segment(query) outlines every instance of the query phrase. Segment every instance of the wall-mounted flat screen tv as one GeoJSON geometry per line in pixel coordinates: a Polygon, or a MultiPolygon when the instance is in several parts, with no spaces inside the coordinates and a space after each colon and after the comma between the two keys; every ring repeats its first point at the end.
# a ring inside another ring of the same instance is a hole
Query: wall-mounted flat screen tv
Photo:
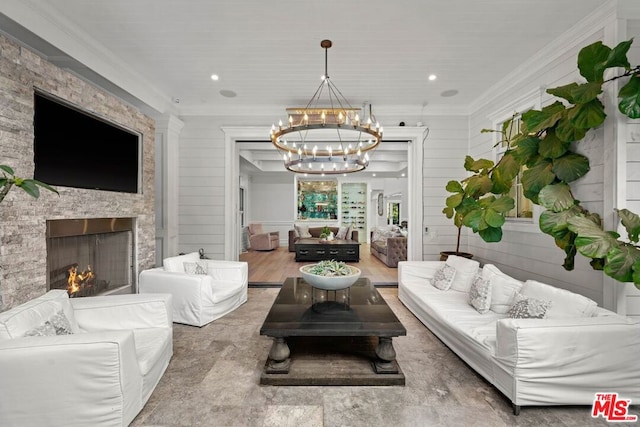
{"type": "Polygon", "coordinates": [[[34,178],[50,185],[57,186],[131,193],[138,193],[140,180],[141,135],[72,106],[51,96],[35,91],[34,118],[34,157],[35,167],[34,178]]]}

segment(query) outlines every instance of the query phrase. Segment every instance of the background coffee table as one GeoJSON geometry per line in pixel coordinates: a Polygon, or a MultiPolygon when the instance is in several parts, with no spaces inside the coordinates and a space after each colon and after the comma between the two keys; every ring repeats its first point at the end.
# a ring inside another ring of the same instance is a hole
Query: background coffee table
{"type": "Polygon", "coordinates": [[[344,240],[322,241],[315,239],[300,238],[294,245],[295,249],[295,261],[311,261],[332,260],[350,262],[359,262],[359,251],[360,243],[353,240],[344,240]]]}
{"type": "Polygon", "coordinates": [[[279,385],[404,385],[405,378],[396,360],[396,355],[392,342],[393,337],[406,335],[405,328],[368,278],[360,278],[349,290],[327,291],[313,288],[301,278],[287,278],[284,283],[260,330],[260,334],[274,338],[261,378],[260,384],[279,385]]]}

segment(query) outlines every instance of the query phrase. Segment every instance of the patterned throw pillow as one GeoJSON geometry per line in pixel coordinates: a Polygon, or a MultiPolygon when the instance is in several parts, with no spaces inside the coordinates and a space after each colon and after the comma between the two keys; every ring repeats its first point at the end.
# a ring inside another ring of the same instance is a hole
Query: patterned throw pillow
{"type": "Polygon", "coordinates": [[[432,285],[438,289],[446,292],[450,288],[456,273],[456,269],[450,265],[444,264],[435,274],[432,280],[432,285]]]}
{"type": "Polygon", "coordinates": [[[531,297],[527,297],[521,294],[515,294],[514,303],[506,314],[510,318],[535,318],[540,319],[544,318],[547,311],[551,304],[551,301],[547,301],[531,297]]]}
{"type": "Polygon", "coordinates": [[[53,316],[49,319],[49,323],[55,328],[56,335],[66,335],[73,334],[72,328],[70,322],[64,313],[64,311],[60,310],[53,316]]]}
{"type": "Polygon", "coordinates": [[[347,235],[347,233],[349,230],[349,226],[340,226],[338,231],[336,235],[336,239],[341,240],[345,240],[347,235]]]}
{"type": "Polygon", "coordinates": [[[185,262],[184,264],[185,272],[188,274],[206,275],[208,273],[207,270],[207,266],[205,262],[197,261],[199,262],[185,262]]]}
{"type": "Polygon", "coordinates": [[[309,226],[307,225],[296,224],[294,227],[298,234],[300,238],[311,238],[312,236],[309,231],[309,226]]]}
{"type": "Polygon", "coordinates": [[[24,335],[25,337],[36,336],[56,336],[56,329],[49,321],[45,321],[45,323],[28,331],[24,335]]]}
{"type": "Polygon", "coordinates": [[[490,280],[484,278],[479,274],[474,277],[469,293],[469,304],[475,308],[480,314],[485,314],[491,309],[491,284],[490,280]]]}

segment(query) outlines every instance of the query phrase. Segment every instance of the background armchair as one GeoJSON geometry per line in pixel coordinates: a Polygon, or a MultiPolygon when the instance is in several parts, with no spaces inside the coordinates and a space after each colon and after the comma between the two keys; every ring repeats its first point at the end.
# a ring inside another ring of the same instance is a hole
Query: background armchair
{"type": "Polygon", "coordinates": [[[248,283],[248,266],[246,262],[212,260],[201,259],[197,251],[189,254],[163,259],[163,267],[142,271],[139,278],[139,293],[170,293],[173,297],[173,318],[174,322],[201,327],[231,312],[247,301],[248,283]]]}
{"type": "Polygon", "coordinates": [[[249,243],[251,248],[255,250],[269,251],[275,249],[279,247],[279,231],[271,232],[264,232],[261,224],[254,224],[249,224],[248,230],[249,236],[249,243]]]}
{"type": "Polygon", "coordinates": [[[173,354],[173,334],[171,295],[112,295],[69,299],[66,290],[52,290],[44,295],[0,314],[0,426],[68,425],[103,426],[128,426],[146,403],[165,371],[173,354]]]}

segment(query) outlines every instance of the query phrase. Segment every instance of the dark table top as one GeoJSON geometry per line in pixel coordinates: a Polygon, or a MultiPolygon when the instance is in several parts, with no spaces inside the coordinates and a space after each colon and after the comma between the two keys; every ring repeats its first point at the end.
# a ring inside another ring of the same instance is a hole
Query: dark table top
{"type": "Polygon", "coordinates": [[[322,240],[310,238],[301,238],[295,242],[295,245],[360,245],[359,241],[349,240],[343,240],[335,239],[331,241],[322,240]]]}
{"type": "Polygon", "coordinates": [[[275,337],[304,336],[367,336],[390,337],[405,335],[407,331],[368,278],[361,278],[347,290],[329,291],[313,288],[300,277],[286,279],[260,330],[260,334],[275,337]]]}

